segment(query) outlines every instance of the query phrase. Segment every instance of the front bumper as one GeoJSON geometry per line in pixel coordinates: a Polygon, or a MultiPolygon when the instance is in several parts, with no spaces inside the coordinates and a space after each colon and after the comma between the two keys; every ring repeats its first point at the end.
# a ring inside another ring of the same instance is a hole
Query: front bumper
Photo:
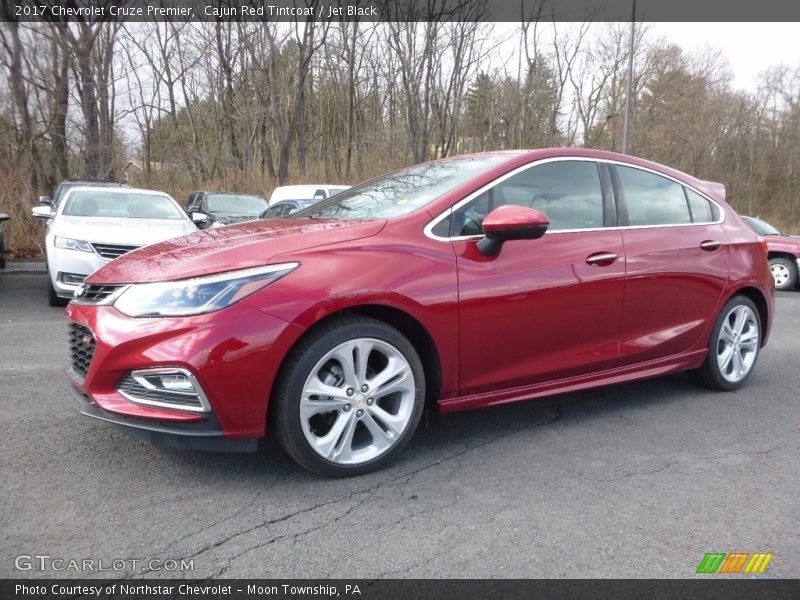
{"type": "Polygon", "coordinates": [[[70,303],[66,310],[66,317],[90,330],[94,338],[94,349],[84,376],[72,369],[69,373],[74,394],[81,403],[81,414],[121,426],[140,437],[175,447],[200,448],[230,446],[229,440],[242,440],[241,449],[250,449],[255,439],[264,436],[268,401],[274,381],[283,358],[302,332],[302,328],[240,303],[210,314],[176,318],[130,318],[107,305],[81,305],[70,303]],[[201,413],[177,409],[151,406],[133,402],[118,390],[119,384],[132,370],[177,367],[191,372],[203,390],[211,410],[201,413]]]}
{"type": "Polygon", "coordinates": [[[109,262],[94,253],[58,248],[50,248],[48,252],[48,267],[53,287],[60,298],[72,298],[75,290],[79,287],[80,283],[72,284],[62,281],[63,274],[69,274],[87,277],[109,262]]]}
{"type": "Polygon", "coordinates": [[[184,424],[159,421],[143,421],[104,411],[87,395],[71,384],[70,392],[79,405],[81,414],[88,417],[113,424],[130,435],[147,442],[180,450],[196,450],[234,452],[252,452],[257,450],[258,438],[226,438],[221,428],[213,415],[201,422],[184,424]]]}

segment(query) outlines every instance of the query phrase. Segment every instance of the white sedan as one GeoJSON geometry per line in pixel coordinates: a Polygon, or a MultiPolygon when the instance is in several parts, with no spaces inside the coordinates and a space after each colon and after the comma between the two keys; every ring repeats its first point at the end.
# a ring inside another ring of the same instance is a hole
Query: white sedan
{"type": "Polygon", "coordinates": [[[33,215],[47,220],[46,241],[46,259],[49,278],[48,299],[51,306],[64,305],[86,277],[115,258],[140,247],[197,231],[196,221],[202,221],[206,216],[196,212],[191,219],[168,194],[156,191],[128,188],[82,186],[73,188],[54,210],[45,205],[33,208],[33,215]]]}

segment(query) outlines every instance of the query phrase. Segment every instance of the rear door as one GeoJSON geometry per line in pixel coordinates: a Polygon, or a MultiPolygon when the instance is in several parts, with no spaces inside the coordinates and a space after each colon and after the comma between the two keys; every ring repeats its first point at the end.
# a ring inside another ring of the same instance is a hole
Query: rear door
{"type": "Polygon", "coordinates": [[[467,395],[576,376],[613,367],[617,362],[625,273],[625,262],[621,230],[608,227],[617,223],[607,167],[594,161],[563,160],[534,164],[476,194],[452,212],[448,229],[457,255],[459,287],[461,394],[467,395]],[[551,219],[549,231],[539,240],[508,241],[497,256],[483,257],[475,245],[481,237],[481,222],[488,212],[503,204],[516,204],[539,209],[551,219]]]}
{"type": "Polygon", "coordinates": [[[668,357],[704,347],[706,342],[703,336],[728,280],[729,258],[727,241],[720,221],[723,214],[719,206],[697,192],[674,180],[648,170],[630,166],[610,165],[621,220],[624,249],[627,260],[627,273],[621,335],[620,366],[668,357]]]}

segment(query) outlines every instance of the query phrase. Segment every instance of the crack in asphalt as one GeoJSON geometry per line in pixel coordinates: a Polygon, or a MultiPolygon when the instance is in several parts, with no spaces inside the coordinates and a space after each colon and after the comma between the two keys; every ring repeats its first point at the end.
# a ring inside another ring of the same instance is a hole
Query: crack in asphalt
{"type": "MultiPolygon", "coordinates": [[[[181,557],[178,561],[193,559],[207,552],[220,547],[231,541],[260,529],[284,522],[301,515],[311,513],[326,506],[350,500],[355,496],[366,494],[370,497],[377,490],[383,487],[392,487],[404,485],[412,481],[418,474],[488,446],[530,428],[530,424],[526,423],[509,431],[494,436],[477,444],[468,447],[388,480],[375,483],[359,490],[354,490],[343,496],[330,500],[314,504],[310,506],[254,525],[226,536],[201,548],[188,556],[181,557]]],[[[362,500],[342,515],[322,525],[294,534],[282,534],[227,559],[225,567],[214,576],[219,576],[229,568],[230,562],[247,552],[289,538],[295,538],[306,535],[344,518],[366,500],[362,500]]],[[[253,506],[264,491],[262,490],[245,506],[209,527],[214,527],[238,516],[253,506]]],[[[546,426],[560,420],[564,414],[561,405],[555,407],[555,416],[535,424],[536,427],[546,426]]],[[[170,544],[171,548],[184,539],[201,532],[197,531],[170,544]]],[[[148,569],[140,573],[144,575],[153,571],[148,569]]]]}
{"type": "Polygon", "coordinates": [[[696,457],[689,460],[678,460],[667,463],[655,469],[644,471],[634,471],[628,472],[619,477],[606,479],[586,478],[592,481],[604,483],[619,481],[633,477],[644,476],[655,474],[665,471],[677,465],[695,462],[710,462],[732,457],[737,456],[751,456],[766,455],[778,450],[787,449],[798,449],[793,446],[777,446],[766,450],[754,451],[744,451],[708,457],[696,457]]]}
{"type": "Polygon", "coordinates": [[[369,493],[367,497],[361,500],[352,506],[341,515],[320,525],[309,528],[303,531],[291,534],[285,534],[276,536],[264,542],[257,544],[226,558],[226,563],[224,567],[210,577],[217,578],[222,576],[232,565],[233,561],[248,553],[278,542],[287,539],[295,540],[299,538],[334,524],[350,515],[355,510],[367,502],[373,496],[369,493]]]}

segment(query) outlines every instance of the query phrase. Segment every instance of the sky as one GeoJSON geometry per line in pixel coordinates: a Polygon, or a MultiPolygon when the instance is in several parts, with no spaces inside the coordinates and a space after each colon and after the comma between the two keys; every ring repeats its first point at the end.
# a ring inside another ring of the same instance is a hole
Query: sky
{"type": "Polygon", "coordinates": [[[650,23],[651,35],[661,36],[689,51],[702,49],[705,45],[722,50],[723,55],[728,61],[734,78],[733,87],[753,92],[756,88],[759,74],[770,67],[783,63],[793,67],[800,64],[800,23],[650,23]]]}

